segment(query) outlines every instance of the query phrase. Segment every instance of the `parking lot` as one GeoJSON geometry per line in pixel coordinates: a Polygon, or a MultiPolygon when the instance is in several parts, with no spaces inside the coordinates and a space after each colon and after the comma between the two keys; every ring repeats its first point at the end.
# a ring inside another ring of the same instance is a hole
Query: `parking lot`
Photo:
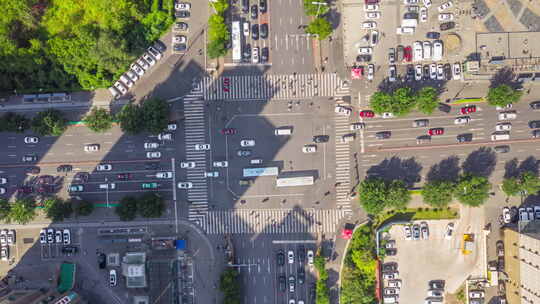
{"type": "MultiPolygon", "coordinates": [[[[471,273],[482,273],[482,239],[479,235],[475,235],[475,250],[466,256],[461,252],[461,241],[464,232],[468,232],[470,227],[459,221],[438,220],[440,221],[425,221],[429,234],[428,239],[423,239],[421,234],[418,240],[414,240],[414,235],[410,240],[406,239],[403,225],[393,225],[385,239],[390,240],[395,240],[396,256],[386,256],[384,263],[397,263],[397,273],[396,277],[401,283],[399,298],[399,303],[422,303],[427,298],[440,298],[434,293],[429,293],[429,290],[440,290],[444,293],[455,293],[471,273]],[[455,226],[450,238],[445,237],[447,227],[451,221],[455,226]],[[444,288],[435,288],[429,285],[431,281],[443,282],[444,288]]],[[[396,271],[385,271],[383,266],[384,273],[393,273],[396,271]]],[[[385,280],[385,287],[388,286],[388,282],[393,280],[385,280]]],[[[421,221],[410,223],[413,224],[421,224],[421,221]]]]}

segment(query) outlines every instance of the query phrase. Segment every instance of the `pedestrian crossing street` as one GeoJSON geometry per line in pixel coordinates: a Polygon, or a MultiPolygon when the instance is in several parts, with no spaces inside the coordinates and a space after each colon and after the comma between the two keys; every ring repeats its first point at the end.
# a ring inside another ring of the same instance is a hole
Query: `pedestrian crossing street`
{"type": "Polygon", "coordinates": [[[205,176],[207,165],[207,151],[194,149],[195,144],[206,144],[205,104],[203,98],[201,87],[197,86],[187,95],[183,97],[185,124],[185,143],[181,143],[185,146],[186,156],[185,162],[195,162],[195,168],[187,169],[187,181],[192,183],[192,189],[187,189],[188,211],[188,219],[200,224],[204,218],[208,211],[208,190],[207,179],[205,176]]]}
{"type": "Polygon", "coordinates": [[[256,99],[265,100],[302,99],[320,96],[334,96],[335,91],[340,88],[341,81],[336,73],[315,73],[311,74],[279,75],[250,75],[218,77],[207,77],[203,78],[204,100],[237,100],[244,101],[256,99]]]}
{"type": "Polygon", "coordinates": [[[293,233],[336,233],[339,221],[345,216],[345,211],[341,210],[318,210],[312,209],[308,210],[278,209],[234,209],[232,210],[210,211],[202,223],[202,228],[209,234],[270,234],[293,233]]]}
{"type": "MultiPolygon", "coordinates": [[[[342,136],[351,133],[350,128],[349,116],[335,114],[335,130],[336,134],[335,143],[336,141],[335,147],[336,151],[335,155],[336,159],[336,201],[337,207],[346,212],[350,215],[352,212],[349,195],[351,190],[350,173],[350,143],[346,143],[342,142],[342,136]]],[[[336,98],[344,96],[350,95],[350,87],[347,82],[343,82],[338,90],[336,90],[336,98]]]]}

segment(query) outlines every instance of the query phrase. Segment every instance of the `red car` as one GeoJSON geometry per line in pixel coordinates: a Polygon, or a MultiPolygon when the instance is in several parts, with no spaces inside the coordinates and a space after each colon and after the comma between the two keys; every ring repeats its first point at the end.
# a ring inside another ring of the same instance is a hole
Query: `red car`
{"type": "Polygon", "coordinates": [[[359,116],[363,118],[371,118],[375,116],[375,113],[372,111],[368,110],[364,110],[359,113],[359,116]]]}
{"type": "Polygon", "coordinates": [[[220,130],[221,134],[226,135],[231,135],[236,134],[236,129],[232,128],[225,128],[220,130]]]}
{"type": "Polygon", "coordinates": [[[411,62],[412,60],[412,50],[411,46],[406,46],[404,49],[404,60],[407,62],[411,62]]]}
{"type": "Polygon", "coordinates": [[[225,92],[229,92],[230,81],[229,78],[224,78],[223,81],[223,91],[225,92]]]}
{"type": "Polygon", "coordinates": [[[476,106],[474,105],[469,105],[471,106],[462,107],[460,110],[461,114],[467,114],[476,112],[476,106]]]}
{"type": "Polygon", "coordinates": [[[121,174],[117,174],[117,179],[120,180],[128,180],[132,179],[132,174],[128,173],[119,173],[121,174]]]}
{"type": "Polygon", "coordinates": [[[30,186],[20,186],[17,188],[17,192],[27,193],[31,193],[33,192],[33,188],[30,186]]]}
{"type": "Polygon", "coordinates": [[[431,136],[436,135],[440,135],[444,134],[444,129],[442,128],[433,128],[428,130],[428,134],[431,136]]]}

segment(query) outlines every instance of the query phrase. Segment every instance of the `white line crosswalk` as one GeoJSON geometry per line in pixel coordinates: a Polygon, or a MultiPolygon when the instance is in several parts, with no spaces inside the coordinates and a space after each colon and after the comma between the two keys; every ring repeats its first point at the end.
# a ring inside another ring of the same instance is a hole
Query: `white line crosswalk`
{"type": "MultiPolygon", "coordinates": [[[[335,140],[336,142],[335,147],[336,151],[335,155],[336,159],[336,203],[338,207],[349,215],[352,213],[349,194],[351,190],[350,175],[350,143],[342,142],[342,137],[347,134],[351,133],[350,128],[349,117],[344,115],[335,114],[335,140]]],[[[335,97],[350,95],[350,88],[347,82],[342,82],[340,86],[336,91],[335,97]]]]}
{"type": "Polygon", "coordinates": [[[343,83],[335,73],[315,73],[313,74],[277,75],[270,74],[266,75],[245,75],[241,76],[209,77],[203,78],[204,100],[237,100],[241,101],[254,100],[274,100],[311,98],[319,96],[333,96],[343,83]]]}
{"type": "Polygon", "coordinates": [[[202,224],[208,211],[208,187],[205,175],[207,164],[206,150],[195,150],[195,144],[206,144],[205,121],[205,105],[200,85],[183,98],[185,123],[185,140],[186,162],[195,162],[195,168],[187,169],[187,181],[192,183],[192,188],[187,189],[187,199],[189,203],[188,212],[188,219],[197,223],[202,224]]]}
{"type": "Polygon", "coordinates": [[[203,224],[203,229],[209,234],[270,234],[293,233],[335,233],[339,222],[345,215],[345,211],[341,210],[317,210],[313,209],[307,210],[279,209],[232,209],[234,210],[211,211],[208,214],[206,220],[203,224]]]}

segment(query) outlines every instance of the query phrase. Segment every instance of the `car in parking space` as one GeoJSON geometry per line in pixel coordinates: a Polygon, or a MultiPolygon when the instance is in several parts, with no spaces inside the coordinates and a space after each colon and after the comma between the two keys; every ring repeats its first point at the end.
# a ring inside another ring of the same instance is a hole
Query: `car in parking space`
{"type": "Polygon", "coordinates": [[[259,47],[254,47],[252,50],[252,63],[256,64],[259,63],[259,47]]]}
{"type": "Polygon", "coordinates": [[[410,240],[412,239],[412,235],[411,226],[407,224],[403,226],[404,230],[405,241],[406,240],[410,240]]]}
{"type": "Polygon", "coordinates": [[[379,12],[366,12],[365,14],[365,18],[368,19],[379,19],[381,17],[381,13],[379,12]]]}
{"type": "Polygon", "coordinates": [[[82,192],[84,190],[84,186],[82,185],[71,185],[70,187],[69,185],[68,191],[71,192],[82,192]]]}
{"type": "Polygon", "coordinates": [[[177,130],[177,124],[173,122],[171,122],[167,124],[167,131],[173,131],[177,130]]]}
{"type": "Polygon", "coordinates": [[[444,281],[440,280],[433,280],[428,283],[428,285],[429,289],[436,290],[444,290],[444,281]]]}
{"type": "Polygon", "coordinates": [[[377,23],[373,21],[366,21],[362,23],[362,29],[373,29],[377,27],[377,23]]]}
{"type": "Polygon", "coordinates": [[[358,49],[358,53],[361,54],[372,54],[373,52],[373,48],[371,47],[359,47],[358,49]]]}
{"type": "Polygon", "coordinates": [[[193,184],[190,182],[179,182],[177,185],[179,189],[189,189],[193,187],[193,184]]]}
{"type": "Polygon", "coordinates": [[[394,118],[394,117],[393,113],[387,112],[383,112],[381,115],[381,116],[383,119],[394,118]]]}
{"type": "Polygon", "coordinates": [[[295,277],[294,275],[290,275],[288,280],[289,286],[289,291],[290,293],[294,293],[295,291],[296,282],[295,277]]]}
{"type": "Polygon", "coordinates": [[[195,144],[194,147],[195,150],[210,150],[210,144],[195,144]]]}
{"type": "Polygon", "coordinates": [[[112,169],[112,165],[110,164],[100,164],[96,166],[96,171],[111,171],[112,169]]]}
{"type": "Polygon", "coordinates": [[[280,275],[278,280],[279,284],[277,285],[279,285],[279,289],[281,292],[285,292],[286,290],[286,279],[285,275],[280,275]]]}
{"type": "Polygon", "coordinates": [[[258,9],[257,4],[255,4],[251,6],[251,19],[257,19],[258,15],[258,9]]]}
{"type": "Polygon", "coordinates": [[[507,110],[512,108],[514,106],[512,105],[514,104],[511,103],[507,104],[503,106],[496,106],[496,110],[507,110]]]}
{"type": "Polygon", "coordinates": [[[228,161],[214,161],[213,163],[213,167],[228,167],[228,161]]]}
{"type": "Polygon", "coordinates": [[[109,282],[110,287],[113,287],[117,285],[117,274],[115,269],[111,269],[109,272],[109,282]]]}
{"type": "Polygon", "coordinates": [[[451,80],[452,78],[452,69],[450,64],[444,64],[443,67],[444,75],[444,79],[447,80],[451,80]]]}
{"type": "Polygon", "coordinates": [[[278,266],[283,266],[285,263],[285,256],[283,251],[281,250],[279,250],[276,256],[276,259],[278,266]]]}
{"type": "Polygon", "coordinates": [[[450,30],[454,28],[455,28],[455,22],[451,21],[449,22],[441,23],[439,28],[440,28],[441,31],[445,31],[450,30]]]}
{"type": "Polygon", "coordinates": [[[427,144],[431,142],[431,136],[427,135],[421,135],[416,138],[416,143],[419,144],[427,144]]]}
{"type": "Polygon", "coordinates": [[[534,101],[536,102],[532,102],[529,104],[531,109],[534,110],[540,110],[540,101],[534,101]]]}
{"type": "Polygon", "coordinates": [[[540,128],[540,120],[533,120],[528,123],[529,127],[529,128],[534,129],[540,128]]]}
{"type": "Polygon", "coordinates": [[[159,139],[157,140],[166,141],[171,141],[172,139],[172,133],[159,133],[157,138],[159,139]]]}
{"type": "Polygon", "coordinates": [[[421,81],[422,79],[423,72],[422,71],[422,65],[419,64],[415,66],[415,80],[417,81],[421,81]]]}
{"type": "Polygon", "coordinates": [[[124,84],[123,84],[119,81],[118,81],[114,83],[114,87],[123,95],[127,93],[127,89],[124,84]]]}
{"type": "Polygon", "coordinates": [[[174,26],[173,27],[173,32],[188,32],[189,30],[189,25],[187,23],[183,22],[176,22],[174,26]]]}
{"type": "Polygon", "coordinates": [[[428,18],[428,9],[425,7],[421,7],[419,13],[419,18],[421,23],[427,22],[428,18]]]}
{"type": "Polygon", "coordinates": [[[540,138],[540,130],[533,130],[531,133],[532,137],[535,138],[540,138]]]}
{"type": "Polygon", "coordinates": [[[147,51],[151,56],[157,60],[161,59],[162,58],[162,54],[156,49],[152,46],[149,46],[147,49],[147,51]]]}
{"type": "Polygon", "coordinates": [[[476,112],[476,106],[474,105],[470,105],[468,106],[467,106],[460,108],[460,113],[463,114],[467,114],[476,112]]]}
{"type": "Polygon", "coordinates": [[[391,131],[383,131],[375,133],[375,138],[380,140],[385,139],[389,139],[391,136],[391,131]]]}
{"type": "Polygon", "coordinates": [[[63,229],[62,234],[62,238],[64,246],[65,245],[70,245],[71,243],[71,237],[70,230],[68,229],[63,229]]]}
{"type": "Polygon", "coordinates": [[[266,0],[259,0],[259,9],[260,13],[266,13],[267,9],[267,4],[266,0]]]}
{"type": "Polygon", "coordinates": [[[396,52],[395,48],[389,48],[388,55],[390,65],[391,64],[395,63],[396,59],[395,58],[396,52]]]}
{"type": "Polygon", "coordinates": [[[448,1],[443,3],[438,7],[438,11],[441,12],[452,7],[453,7],[453,5],[452,1],[448,1]]]}
{"type": "Polygon", "coordinates": [[[180,10],[182,11],[176,11],[175,13],[175,17],[178,18],[189,19],[190,17],[190,11],[184,10],[180,10]]]}
{"type": "Polygon", "coordinates": [[[141,189],[155,189],[159,188],[159,184],[156,182],[151,182],[147,183],[142,183],[141,185],[141,189]]]}
{"type": "Polygon", "coordinates": [[[184,10],[189,11],[191,7],[191,5],[190,3],[182,2],[178,2],[176,3],[175,4],[175,10],[184,10]]]}
{"type": "Polygon", "coordinates": [[[454,223],[448,223],[446,228],[444,236],[447,240],[451,239],[453,231],[454,231],[454,223]]]}
{"type": "Polygon", "coordinates": [[[173,49],[174,52],[179,54],[184,53],[187,49],[187,44],[183,43],[178,43],[180,44],[174,44],[173,49]]]}
{"type": "Polygon", "coordinates": [[[217,171],[214,171],[210,172],[205,172],[205,177],[210,177],[215,178],[219,177],[219,172],[217,171]]]}
{"type": "Polygon", "coordinates": [[[392,272],[397,271],[398,267],[397,263],[395,262],[387,262],[382,265],[382,271],[385,272],[392,272]]]}
{"type": "Polygon", "coordinates": [[[131,70],[135,72],[138,76],[142,76],[144,75],[144,71],[140,66],[135,63],[133,63],[130,67],[131,70]]]}
{"type": "Polygon", "coordinates": [[[287,255],[288,262],[289,264],[293,264],[294,262],[294,251],[290,250],[288,250],[287,255]]]}
{"type": "Polygon", "coordinates": [[[412,236],[413,240],[419,240],[420,238],[420,226],[417,224],[413,224],[412,229],[412,236]]]}
{"type": "Polygon", "coordinates": [[[172,43],[174,44],[178,44],[187,43],[187,37],[183,35],[176,35],[172,36],[172,43]]]}
{"type": "Polygon", "coordinates": [[[507,112],[503,112],[499,113],[498,118],[500,120],[512,120],[517,118],[517,115],[515,111],[505,111],[507,112]]]}
{"type": "Polygon", "coordinates": [[[470,120],[470,116],[461,116],[463,117],[458,117],[454,120],[454,124],[458,125],[465,124],[469,123],[471,119],[470,120]]]}
{"type": "Polygon", "coordinates": [[[413,60],[416,61],[421,61],[423,58],[423,50],[422,43],[419,41],[417,41],[413,43],[413,60]]]}
{"type": "Polygon", "coordinates": [[[425,41],[422,43],[423,51],[423,59],[426,60],[431,59],[432,55],[432,46],[431,42],[427,41],[425,41]]]}
{"type": "Polygon", "coordinates": [[[303,267],[299,267],[297,271],[297,275],[298,283],[300,284],[304,284],[305,282],[305,271],[303,267]]]}
{"type": "Polygon", "coordinates": [[[49,227],[46,231],[47,241],[47,243],[54,243],[54,229],[50,228],[49,227]]]}
{"type": "Polygon", "coordinates": [[[384,288],[384,290],[383,292],[385,296],[394,296],[399,294],[399,290],[401,290],[398,288],[384,288]]]}
{"type": "Polygon", "coordinates": [[[24,143],[29,144],[35,144],[39,142],[39,138],[34,136],[26,136],[28,137],[24,137],[24,143]]]}
{"type": "Polygon", "coordinates": [[[142,59],[143,58],[138,58],[136,61],[137,65],[141,67],[144,71],[147,71],[150,67],[147,62],[142,59]]]}
{"type": "Polygon", "coordinates": [[[399,273],[397,272],[393,272],[391,273],[383,273],[383,279],[388,280],[394,280],[398,278],[399,277],[399,273]]]}
{"type": "Polygon", "coordinates": [[[252,153],[251,150],[244,149],[240,149],[238,150],[237,151],[237,155],[241,157],[247,157],[251,156],[252,153]]]}
{"type": "Polygon", "coordinates": [[[302,152],[305,153],[313,153],[317,152],[317,146],[315,145],[304,145],[302,148],[302,152]]]}
{"type": "Polygon", "coordinates": [[[411,5],[418,4],[419,2],[419,0],[403,0],[403,4],[406,5],[411,5]]]}
{"type": "Polygon", "coordinates": [[[436,64],[433,63],[429,65],[429,71],[430,79],[435,80],[436,80],[437,76],[437,71],[436,64]]]}
{"type": "Polygon", "coordinates": [[[454,19],[454,15],[451,13],[440,13],[438,16],[438,20],[441,21],[452,21],[454,19]]]}
{"type": "Polygon", "coordinates": [[[421,238],[425,240],[429,239],[429,232],[427,222],[421,222],[420,225],[421,234],[421,238]]]}
{"type": "Polygon", "coordinates": [[[147,152],[146,154],[146,158],[149,159],[154,159],[161,158],[161,152],[157,151],[152,151],[154,152],[147,152]]]}
{"type": "Polygon", "coordinates": [[[373,64],[369,64],[367,67],[367,79],[371,81],[372,80],[374,79],[374,66],[373,64]]]}
{"type": "Polygon", "coordinates": [[[84,146],[84,151],[87,152],[96,152],[100,150],[100,145],[98,144],[88,144],[84,146]]]}
{"type": "Polygon", "coordinates": [[[404,61],[407,62],[411,62],[412,60],[412,47],[410,46],[405,46],[403,52],[404,52],[403,57],[404,61]]]}
{"type": "Polygon", "coordinates": [[[41,229],[40,232],[39,239],[41,244],[46,244],[47,242],[47,236],[46,236],[47,234],[46,229],[41,229]]]}
{"type": "Polygon", "coordinates": [[[0,250],[0,260],[4,261],[8,261],[10,257],[9,251],[9,247],[1,247],[0,250]]]}
{"type": "Polygon", "coordinates": [[[504,122],[506,123],[497,123],[495,127],[495,130],[498,131],[510,131],[512,127],[512,124],[508,122],[504,122]]]}
{"type": "Polygon", "coordinates": [[[437,80],[444,80],[444,72],[443,65],[441,64],[437,64],[437,80]]]}
{"type": "Polygon", "coordinates": [[[444,128],[432,128],[428,130],[428,135],[432,136],[437,135],[443,135],[444,133],[444,128]]]}
{"type": "Polygon", "coordinates": [[[378,11],[380,7],[379,6],[378,4],[365,4],[364,7],[364,11],[378,11]]]}
{"type": "Polygon", "coordinates": [[[395,288],[401,288],[402,285],[401,280],[391,280],[387,282],[388,286],[388,287],[395,288]]]}
{"type": "Polygon", "coordinates": [[[453,75],[453,79],[456,80],[460,80],[461,78],[461,67],[460,63],[455,63],[454,62],[452,71],[453,75]]]}
{"type": "Polygon", "coordinates": [[[148,54],[149,53],[144,53],[142,56],[143,59],[147,62],[148,62],[149,65],[152,66],[156,64],[156,62],[153,57],[148,54]]]}
{"type": "Polygon", "coordinates": [[[269,61],[269,48],[267,47],[263,47],[261,50],[260,62],[265,63],[269,61]]]}
{"type": "Polygon", "coordinates": [[[433,44],[432,60],[437,61],[438,61],[442,60],[443,52],[443,46],[442,41],[438,40],[435,40],[433,44]]]}
{"type": "Polygon", "coordinates": [[[266,23],[264,23],[260,25],[260,37],[263,39],[267,39],[268,37],[269,32],[268,28],[268,24],[266,23]]]}
{"type": "Polygon", "coordinates": [[[240,146],[243,147],[250,147],[255,146],[255,140],[251,139],[245,139],[240,141],[240,146]]]}
{"type": "Polygon", "coordinates": [[[307,253],[307,262],[309,266],[310,264],[310,266],[314,264],[314,254],[313,250],[308,250],[307,253]]]}
{"type": "Polygon", "coordinates": [[[116,175],[117,179],[120,180],[128,180],[132,179],[133,175],[130,173],[120,173],[116,175]]]}
{"type": "Polygon", "coordinates": [[[407,65],[406,72],[405,80],[408,82],[413,81],[415,78],[415,70],[413,65],[411,64],[409,65],[407,65]]]}
{"type": "Polygon", "coordinates": [[[375,114],[373,111],[369,110],[364,110],[359,112],[359,116],[363,118],[372,118],[376,115],[375,114]]]}
{"type": "Polygon", "coordinates": [[[511,212],[509,207],[503,207],[502,214],[502,218],[504,223],[506,224],[510,223],[512,218],[511,216],[511,212]]]}
{"type": "Polygon", "coordinates": [[[351,109],[341,106],[337,105],[335,108],[335,113],[338,114],[346,116],[350,116],[352,111],[351,110],[351,109]]]}
{"type": "Polygon", "coordinates": [[[372,30],[370,34],[370,44],[371,46],[375,46],[379,41],[379,32],[376,30],[372,30]]]}
{"type": "Polygon", "coordinates": [[[423,68],[423,80],[429,80],[430,78],[430,74],[429,65],[424,65],[423,68]]]}
{"type": "Polygon", "coordinates": [[[134,82],[138,80],[139,78],[137,74],[136,74],[131,70],[127,70],[126,72],[126,76],[132,81],[134,82]]]}
{"type": "MultiPolygon", "coordinates": [[[[540,220],[540,206],[534,206],[534,212],[535,218],[536,220],[540,220]]],[[[9,234],[8,235],[9,237],[9,234]]]]}
{"type": "Polygon", "coordinates": [[[11,229],[7,231],[7,244],[10,245],[14,245],[16,242],[16,237],[15,230],[11,229]]]}
{"type": "Polygon", "coordinates": [[[259,25],[257,24],[253,24],[251,28],[251,35],[253,40],[258,40],[259,38],[259,25]]]}
{"type": "Polygon", "coordinates": [[[395,82],[397,79],[397,70],[396,65],[390,65],[389,68],[388,77],[388,81],[393,82],[395,82]]]}
{"type": "Polygon", "coordinates": [[[29,155],[24,155],[22,158],[22,162],[33,162],[37,161],[37,156],[32,154],[27,154],[29,155]]]}
{"type": "Polygon", "coordinates": [[[359,55],[356,57],[356,61],[360,63],[365,62],[370,62],[372,60],[372,56],[371,55],[363,54],[364,55],[359,55]]]}
{"type": "Polygon", "coordinates": [[[6,179],[8,178],[2,178],[4,177],[0,178],[0,184],[6,184],[8,180],[6,179]]]}
{"type": "Polygon", "coordinates": [[[7,244],[7,236],[8,230],[6,229],[4,229],[0,231],[0,245],[2,246],[6,246],[7,244]]]}
{"type": "Polygon", "coordinates": [[[532,207],[527,207],[526,210],[527,210],[528,218],[530,221],[534,220],[535,214],[534,216],[534,211],[532,207]]]}
{"type": "Polygon", "coordinates": [[[439,298],[443,297],[443,292],[440,290],[428,290],[427,295],[428,297],[432,297],[439,298]]]}

